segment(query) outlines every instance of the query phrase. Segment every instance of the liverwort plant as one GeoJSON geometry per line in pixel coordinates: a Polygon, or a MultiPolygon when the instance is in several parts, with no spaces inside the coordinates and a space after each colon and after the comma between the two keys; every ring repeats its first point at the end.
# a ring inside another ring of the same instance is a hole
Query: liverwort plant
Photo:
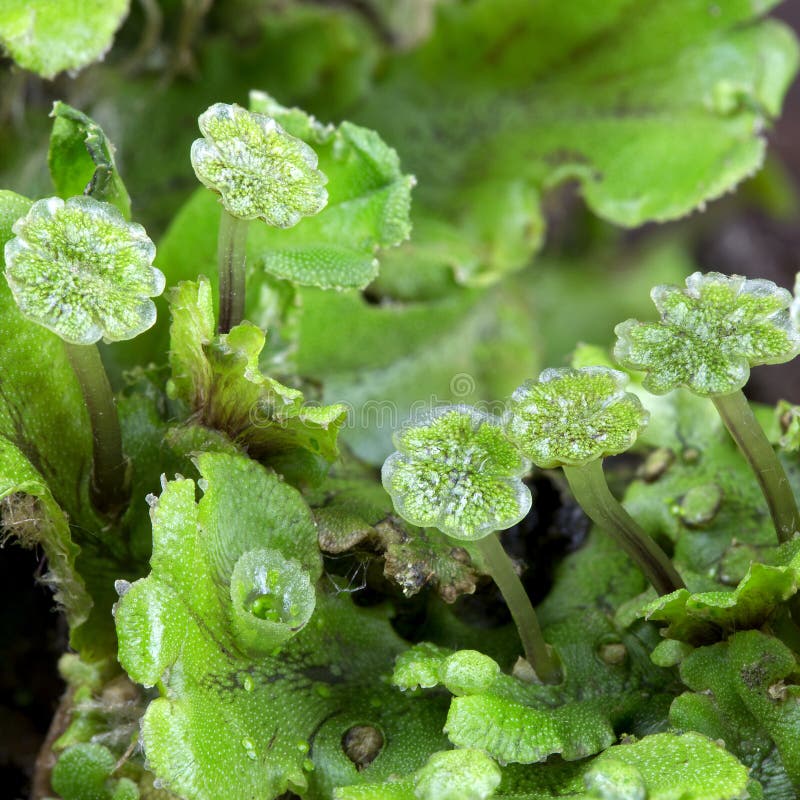
{"type": "Polygon", "coordinates": [[[93,442],[92,499],[99,511],[114,511],[128,500],[127,462],[123,454],[120,428],[114,398],[96,343],[102,338],[106,343],[130,339],[153,326],[157,312],[151,298],[163,292],[165,277],[153,264],[156,248],[140,225],[127,222],[115,206],[83,196],[63,200],[55,196],[35,202],[27,214],[13,225],[14,236],[5,245],[5,275],[20,311],[31,320],[53,331],[62,339],[82,391],[91,424],[93,442]]]}
{"type": "MultiPolygon", "coordinates": [[[[458,406],[441,409],[399,431],[381,480],[376,469],[392,450],[385,412],[412,408],[419,397],[501,398],[528,379],[542,352],[554,364],[582,337],[603,341],[614,322],[644,314],[614,283],[684,283],[687,241],[616,238],[570,223],[568,241],[552,241],[531,282],[531,261],[547,238],[548,199],[568,175],[579,181],[590,213],[625,227],[677,219],[737,185],[764,161],[763,136],[799,63],[796,38],[767,12],[776,2],[660,3],[648,14],[624,13],[632,2],[475,0],[469,2],[237,3],[237,15],[214,14],[212,39],[197,42],[197,81],[158,82],[158,56],[196,31],[207,1],[143,2],[106,66],[34,93],[6,57],[45,76],[80,67],[106,49],[130,1],[0,0],[0,170],[17,192],[0,189],[0,246],[8,243],[9,290],[0,278],[0,545],[9,537],[43,553],[42,573],[69,622],[71,651],[58,665],[69,686],[34,765],[32,795],[70,800],[281,800],[555,800],[565,798],[723,800],[800,797],[800,687],[797,680],[800,538],[770,548],[771,525],[760,490],[709,402],[681,391],[650,404],[652,425],[615,370],[550,374],[518,391],[513,415],[458,406]],[[57,199],[36,206],[42,179],[24,145],[39,136],[41,101],[59,87],[83,98],[120,134],[120,158],[99,125],[79,110],[57,103],[47,161],[57,199]],[[153,244],[102,201],[162,232],[157,259],[169,285],[170,320],[125,346],[95,347],[98,338],[126,338],[153,323],[153,298],[165,281],[153,266],[153,244]],[[537,476],[536,511],[526,481],[532,450],[541,465],[563,466],[577,496],[609,535],[574,536],[574,503],[564,503],[559,472],[537,476]],[[535,520],[543,536],[517,542],[542,592],[535,611],[501,543],[535,520]],[[697,585],[643,601],[641,564],[661,592],[680,585],[680,577],[642,530],[661,543],[697,585]],[[117,73],[141,25],[154,48],[141,75],[117,73]],[[493,575],[517,625],[497,619],[495,591],[466,598],[493,575]],[[632,442],[645,461],[635,480],[607,455],[624,451],[632,442]],[[191,103],[211,85],[220,93],[191,112],[203,131],[176,137],[191,103]],[[246,75],[259,76],[248,107],[211,103],[231,91],[244,98],[246,75]],[[130,375],[116,405],[96,350],[112,372],[130,375]],[[306,102],[335,125],[279,103],[271,94],[306,102]],[[197,270],[218,258],[221,298],[197,270]],[[1,126],[5,107],[24,107],[26,125],[1,126]],[[199,184],[185,197],[190,141],[199,184]]],[[[729,321],[699,309],[697,324],[715,345],[756,346],[734,303],[729,321]]],[[[792,480],[800,474],[799,412],[782,408],[780,458],[792,480]]],[[[3,637],[26,654],[39,627],[22,613],[3,637]]],[[[615,366],[590,347],[578,363],[615,366]]]]}
{"type": "Polygon", "coordinates": [[[244,318],[246,283],[246,245],[248,222],[257,218],[277,228],[291,228],[304,217],[314,215],[325,207],[328,197],[325,187],[328,178],[317,169],[318,156],[310,146],[289,134],[272,118],[234,105],[216,103],[199,116],[198,123],[204,137],[194,141],[191,150],[191,161],[198,179],[206,186],[219,195],[222,206],[218,243],[218,256],[220,307],[218,329],[220,333],[227,333],[244,318]]]}
{"type": "Polygon", "coordinates": [[[511,527],[525,517],[532,504],[531,492],[521,479],[531,466],[504,434],[501,420],[471,407],[460,405],[437,408],[421,419],[407,424],[392,437],[397,450],[383,464],[382,479],[398,513],[414,525],[437,528],[447,535],[459,540],[477,542],[489,572],[503,596],[518,630],[526,658],[540,679],[546,683],[556,683],[561,679],[558,662],[545,641],[534,609],[508,555],[494,532],[511,527]]]}
{"type": "Polygon", "coordinates": [[[660,595],[683,587],[683,581],[666,555],[629,515],[609,490],[602,467],[603,457],[621,453],[629,449],[647,424],[649,416],[636,396],[624,390],[629,378],[624,373],[603,367],[548,369],[540,374],[538,381],[529,381],[517,389],[511,398],[508,425],[509,436],[536,465],[544,469],[561,467],[576,499],[593,521],[612,536],[637,564],[660,595]]]}
{"type": "Polygon", "coordinates": [[[697,272],[686,278],[686,289],[669,285],[657,285],[650,294],[661,316],[659,323],[644,323],[631,319],[616,326],[617,342],[614,353],[618,362],[627,368],[644,371],[643,387],[656,394],[664,394],[681,386],[697,395],[711,398],[727,428],[755,474],[767,503],[780,542],[788,541],[800,528],[800,513],[785,471],[742,392],[753,365],[786,363],[800,353],[800,332],[791,317],[792,294],[767,280],[697,272]]]}

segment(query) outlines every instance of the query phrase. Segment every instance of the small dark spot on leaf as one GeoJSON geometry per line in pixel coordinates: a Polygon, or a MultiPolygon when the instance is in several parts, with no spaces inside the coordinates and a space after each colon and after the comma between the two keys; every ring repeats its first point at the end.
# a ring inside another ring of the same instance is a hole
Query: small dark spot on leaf
{"type": "Polygon", "coordinates": [[[653,451],[640,466],[637,472],[637,476],[646,482],[650,483],[659,479],[667,470],[674,460],[675,456],[673,451],[668,448],[660,448],[653,451]]]}
{"type": "Polygon", "coordinates": [[[368,287],[362,292],[362,296],[365,302],[370,305],[379,306],[383,304],[383,298],[379,292],[373,287],[368,287]]]}
{"type": "Polygon", "coordinates": [[[745,685],[751,690],[759,689],[767,678],[767,669],[760,663],[743,667],[741,671],[741,678],[745,685]]]}
{"type": "Polygon", "coordinates": [[[344,682],[342,676],[336,674],[326,665],[314,665],[303,668],[302,673],[308,680],[316,683],[329,684],[336,684],[344,682]]]}
{"type": "Polygon", "coordinates": [[[455,560],[462,564],[469,565],[471,561],[469,554],[465,548],[461,547],[453,547],[450,551],[450,556],[455,560]]]}
{"type": "Polygon", "coordinates": [[[699,450],[693,447],[688,447],[683,450],[682,454],[682,458],[685,463],[694,463],[698,461],[701,454],[699,450]]]}
{"type": "Polygon", "coordinates": [[[347,730],[342,738],[342,749],[360,772],[371,764],[379,754],[384,744],[384,737],[378,729],[369,725],[356,725],[347,730]]]}

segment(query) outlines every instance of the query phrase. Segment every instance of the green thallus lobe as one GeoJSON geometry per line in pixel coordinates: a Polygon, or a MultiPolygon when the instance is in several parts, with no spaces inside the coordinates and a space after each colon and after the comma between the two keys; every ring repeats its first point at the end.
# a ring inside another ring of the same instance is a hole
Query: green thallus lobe
{"type": "Polygon", "coordinates": [[[609,491],[602,467],[602,458],[628,450],[646,425],[649,416],[636,396],[624,391],[628,379],[623,373],[603,367],[586,367],[579,369],[548,369],[541,373],[538,381],[529,381],[517,389],[511,398],[508,425],[509,436],[526,456],[541,468],[562,467],[576,500],[597,525],[608,532],[632,558],[660,594],[667,594],[684,586],[683,581],[666,555],[629,515],[609,491]]]}
{"type": "Polygon", "coordinates": [[[6,277],[17,304],[24,316],[56,333],[63,341],[83,394],[91,424],[93,439],[92,500],[99,511],[112,512],[122,507],[128,498],[127,470],[114,398],[95,343],[101,338],[108,342],[131,339],[153,325],[157,314],[151,297],[159,295],[164,289],[164,275],[152,265],[156,249],[141,226],[127,222],[115,206],[86,197],[73,197],[66,201],[55,197],[37,201],[13,227],[14,237],[5,245],[6,277]]]}
{"type": "Polygon", "coordinates": [[[538,619],[513,565],[494,532],[510,527],[520,521],[530,509],[533,498],[521,478],[529,468],[529,464],[505,435],[500,420],[468,406],[448,406],[436,409],[424,418],[407,424],[393,436],[397,450],[384,463],[381,479],[399,514],[414,525],[433,527],[456,539],[478,542],[488,570],[503,595],[519,632],[526,658],[542,682],[555,683],[561,679],[557,660],[543,639],[538,619]]]}
{"type": "Polygon", "coordinates": [[[276,121],[265,115],[251,112],[239,106],[216,103],[199,117],[198,122],[203,137],[194,141],[191,150],[191,159],[197,178],[206,186],[218,194],[223,207],[219,232],[218,251],[220,301],[219,332],[226,333],[243,319],[245,305],[247,228],[250,220],[259,219],[278,228],[292,227],[304,217],[318,213],[327,204],[326,176],[317,169],[318,159],[313,149],[305,143],[285,132],[276,121]]]}
{"type": "Polygon", "coordinates": [[[711,398],[730,433],[753,470],[765,497],[779,540],[784,543],[800,529],[800,515],[784,469],[753,414],[742,391],[753,365],[785,363],[800,353],[800,331],[792,319],[792,295],[768,280],[749,280],[742,277],[698,272],[686,278],[686,288],[664,285],[653,288],[651,296],[661,316],[659,323],[643,323],[631,319],[616,326],[615,358],[627,368],[645,371],[644,388],[659,395],[683,386],[698,395],[711,398]]]}

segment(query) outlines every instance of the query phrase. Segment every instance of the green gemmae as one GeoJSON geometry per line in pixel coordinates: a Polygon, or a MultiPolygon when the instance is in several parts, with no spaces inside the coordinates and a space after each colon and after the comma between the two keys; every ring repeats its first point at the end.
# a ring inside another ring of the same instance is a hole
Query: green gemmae
{"type": "Polygon", "coordinates": [[[131,339],[152,326],[156,318],[156,307],[150,298],[162,294],[165,282],[164,274],[152,266],[156,248],[140,225],[127,222],[115,206],[82,195],[65,201],[57,197],[47,198],[34,203],[27,214],[13,225],[14,237],[5,245],[6,277],[21,312],[31,320],[53,331],[68,343],[80,345],[93,344],[102,338],[107,342],[131,339]]]}
{"type": "Polygon", "coordinates": [[[580,466],[599,458],[624,452],[630,448],[647,424],[649,415],[635,395],[624,391],[629,379],[622,372],[599,366],[578,369],[566,368],[544,370],[537,381],[528,381],[515,391],[510,402],[509,433],[526,455],[542,468],[552,468],[565,465],[580,466]]]}
{"type": "Polygon", "coordinates": [[[506,438],[499,418],[467,406],[446,406],[435,410],[421,420],[409,423],[393,437],[397,451],[384,462],[382,473],[383,483],[401,516],[416,525],[436,527],[448,535],[465,540],[478,540],[492,532],[510,527],[526,515],[532,503],[531,494],[520,478],[529,468],[528,462],[506,438]]]}
{"type": "Polygon", "coordinates": [[[317,214],[327,204],[326,176],[317,169],[318,159],[314,150],[302,141],[290,135],[271,117],[249,111],[237,105],[215,103],[197,119],[204,138],[195,140],[191,149],[191,161],[198,179],[209,188],[219,194],[221,203],[232,216],[241,219],[261,219],[277,228],[293,227],[302,217],[317,214]]]}
{"type": "Polygon", "coordinates": [[[784,363],[800,353],[800,331],[793,325],[790,314],[791,293],[766,280],[697,272],[686,278],[686,289],[669,285],[654,286],[651,296],[661,316],[659,323],[645,323],[630,319],[616,326],[617,342],[614,353],[617,361],[627,368],[645,371],[644,387],[653,393],[662,394],[679,387],[685,387],[702,396],[729,394],[742,388],[748,380],[751,366],[784,363]]]}

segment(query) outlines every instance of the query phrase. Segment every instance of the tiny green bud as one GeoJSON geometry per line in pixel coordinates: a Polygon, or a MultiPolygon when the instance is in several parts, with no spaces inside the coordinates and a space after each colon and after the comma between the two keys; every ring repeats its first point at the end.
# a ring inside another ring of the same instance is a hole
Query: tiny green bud
{"type": "Polygon", "coordinates": [[[584,775],[584,783],[592,798],[598,800],[646,800],[648,795],[646,783],[639,769],[635,766],[613,758],[607,758],[599,765],[591,765],[584,775]]]}

